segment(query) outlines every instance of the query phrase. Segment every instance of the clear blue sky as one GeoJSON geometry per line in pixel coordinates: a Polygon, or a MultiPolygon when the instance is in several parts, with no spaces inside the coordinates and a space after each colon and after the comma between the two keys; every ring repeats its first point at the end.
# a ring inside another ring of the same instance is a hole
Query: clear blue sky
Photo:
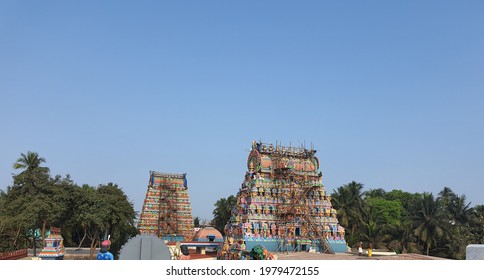
{"type": "Polygon", "coordinates": [[[401,189],[410,192],[439,192],[446,185],[458,194],[465,194],[472,205],[484,203],[484,1],[411,1],[394,1],[0,1],[0,187],[5,190],[12,182],[13,164],[22,152],[35,151],[45,158],[52,174],[71,175],[75,183],[95,185],[111,182],[121,185],[139,212],[146,192],[149,171],[187,173],[193,215],[210,219],[214,201],[238,192],[246,170],[246,162],[252,139],[296,145],[312,143],[318,151],[324,183],[329,191],[353,180],[365,184],[365,188],[401,189]]]}

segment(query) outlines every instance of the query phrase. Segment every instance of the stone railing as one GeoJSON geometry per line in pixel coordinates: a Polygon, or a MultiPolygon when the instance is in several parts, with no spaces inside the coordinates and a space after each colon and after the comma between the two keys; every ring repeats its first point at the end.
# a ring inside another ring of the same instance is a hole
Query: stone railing
{"type": "Polygon", "coordinates": [[[15,260],[27,257],[28,255],[27,249],[26,249],[17,250],[17,251],[2,253],[0,255],[0,260],[15,260]]]}

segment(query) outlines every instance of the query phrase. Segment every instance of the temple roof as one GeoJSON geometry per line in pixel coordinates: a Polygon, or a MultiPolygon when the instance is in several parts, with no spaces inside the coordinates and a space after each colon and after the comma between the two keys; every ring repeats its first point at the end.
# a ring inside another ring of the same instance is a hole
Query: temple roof
{"type": "Polygon", "coordinates": [[[199,239],[202,238],[208,238],[208,236],[213,236],[217,239],[219,239],[223,238],[222,234],[216,229],[212,227],[206,227],[201,229],[194,235],[193,240],[199,239]]]}
{"type": "Polygon", "coordinates": [[[150,175],[158,177],[169,178],[171,178],[182,179],[186,177],[186,173],[181,174],[175,173],[167,173],[152,171],[150,171],[150,175]]]}
{"type": "Polygon", "coordinates": [[[258,150],[257,151],[262,154],[276,155],[288,157],[292,157],[309,158],[313,157],[317,151],[314,149],[307,149],[303,146],[297,147],[287,146],[283,146],[279,144],[274,145],[266,143],[253,141],[252,144],[252,149],[258,150]]]}

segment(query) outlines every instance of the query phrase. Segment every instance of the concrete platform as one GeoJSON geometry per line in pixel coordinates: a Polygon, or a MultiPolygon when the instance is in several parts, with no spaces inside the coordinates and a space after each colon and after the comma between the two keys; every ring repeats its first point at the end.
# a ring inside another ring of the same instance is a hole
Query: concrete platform
{"type": "Polygon", "coordinates": [[[444,260],[443,258],[439,258],[430,256],[415,254],[396,254],[392,253],[386,254],[381,254],[375,255],[374,251],[372,257],[364,256],[358,256],[357,254],[347,253],[325,254],[318,253],[300,252],[295,253],[281,254],[277,254],[277,259],[280,260],[444,260]]]}

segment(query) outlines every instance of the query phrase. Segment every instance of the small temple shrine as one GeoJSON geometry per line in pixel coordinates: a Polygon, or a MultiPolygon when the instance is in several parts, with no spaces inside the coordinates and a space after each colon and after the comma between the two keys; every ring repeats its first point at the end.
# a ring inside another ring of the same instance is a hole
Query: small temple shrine
{"type": "Polygon", "coordinates": [[[65,248],[63,244],[63,238],[61,235],[61,228],[51,228],[49,233],[45,240],[45,246],[39,254],[39,258],[43,260],[60,260],[64,259],[65,253],[65,248]]]}
{"type": "Polygon", "coordinates": [[[339,225],[336,210],[332,208],[330,196],[325,192],[325,188],[322,183],[322,174],[319,170],[319,159],[315,156],[316,150],[303,147],[286,147],[279,145],[267,144],[253,141],[248,158],[245,178],[237,194],[237,204],[228,223],[225,228],[225,233],[228,238],[245,242],[247,250],[251,250],[255,245],[260,245],[273,252],[298,251],[313,251],[330,253],[347,251],[344,228],[339,225]]]}
{"type": "Polygon", "coordinates": [[[189,200],[186,174],[179,174],[165,173],[150,171],[150,176],[146,196],[143,205],[139,220],[138,227],[140,234],[155,235],[164,240],[171,241],[177,241],[190,240],[193,235],[193,224],[190,201],[189,200]]]}

